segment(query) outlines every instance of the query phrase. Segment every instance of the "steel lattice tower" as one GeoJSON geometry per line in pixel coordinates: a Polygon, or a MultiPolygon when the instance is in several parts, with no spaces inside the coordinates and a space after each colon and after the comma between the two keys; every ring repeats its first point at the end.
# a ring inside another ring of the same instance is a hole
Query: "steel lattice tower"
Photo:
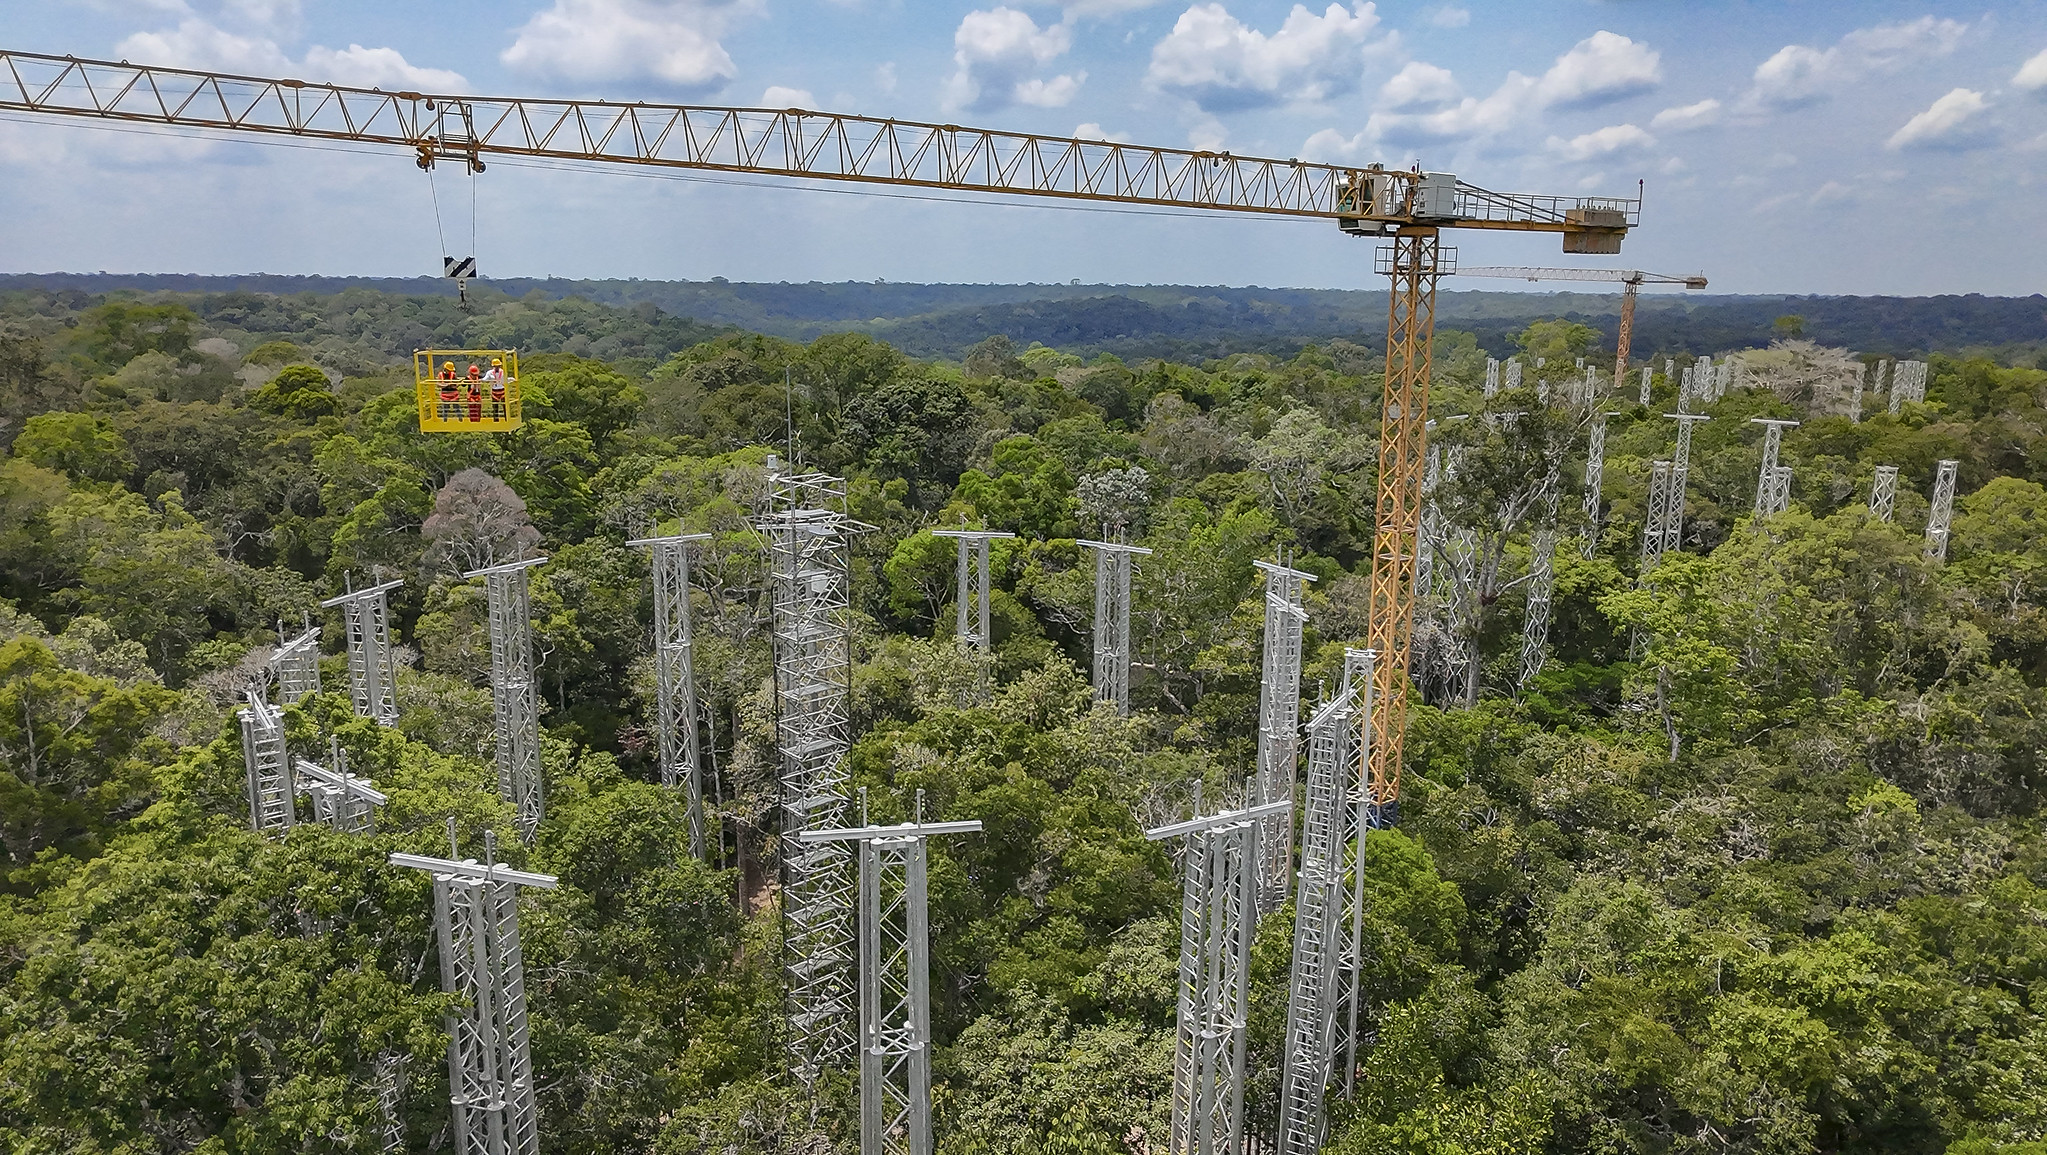
{"type": "Polygon", "coordinates": [[[539,1143],[517,912],[519,886],[554,888],[556,877],[510,869],[494,863],[494,846],[486,834],[486,861],[442,859],[402,853],[390,854],[390,864],[431,871],[443,991],[460,996],[463,1004],[448,1017],[451,1106],[457,1155],[538,1155],[539,1143]]]}
{"type": "Polygon", "coordinates": [[[296,788],[280,713],[266,702],[259,691],[252,690],[247,693],[247,705],[239,711],[246,770],[246,792],[250,807],[252,829],[259,833],[282,833],[294,826],[296,788]]]}
{"type": "Polygon", "coordinates": [[[690,598],[689,557],[690,543],[711,538],[707,533],[634,540],[626,544],[651,547],[657,693],[656,710],[657,749],[662,785],[670,791],[681,790],[684,795],[691,855],[708,862],[698,709],[693,669],[693,633],[690,598]]]}
{"type": "Polygon", "coordinates": [[[372,1083],[378,1100],[380,1119],[379,1131],[380,1149],[388,1155],[401,1155],[406,1149],[405,1127],[402,1109],[404,1070],[408,1056],[401,1052],[386,1051],[377,1055],[372,1072],[372,1083]]]}
{"type": "Polygon", "coordinates": [[[1485,364],[1485,375],[1483,387],[1483,398],[1490,399],[1498,393],[1501,385],[1501,363],[1496,359],[1488,357],[1485,364]]]}
{"type": "Polygon", "coordinates": [[[1594,557],[1598,547],[1602,498],[1604,455],[1608,417],[1619,415],[1617,411],[1596,411],[1589,426],[1582,509],[1588,525],[1587,533],[1581,547],[1581,555],[1588,559],[1594,557]]]}
{"type": "Polygon", "coordinates": [[[1669,507],[1672,502],[1672,474],[1671,461],[1653,460],[1647,502],[1646,517],[1639,572],[1645,574],[1659,562],[1665,551],[1668,538],[1666,527],[1669,507]]]}
{"type": "Polygon", "coordinates": [[[1308,776],[1280,1102],[1279,1155],[1314,1155],[1326,1135],[1324,1100],[1339,1071],[1344,1096],[1352,1094],[1360,1039],[1363,884],[1363,857],[1367,831],[1391,823],[1390,808],[1374,797],[1364,770],[1371,756],[1359,743],[1372,735],[1375,652],[1346,651],[1344,684],[1337,698],[1322,705],[1308,725],[1308,776]]]}
{"type": "Polygon", "coordinates": [[[1517,690],[1526,686],[1541,669],[1545,659],[1554,583],[1553,563],[1557,532],[1552,526],[1536,529],[1531,536],[1531,566],[1519,669],[1516,684],[1517,690]]]}
{"type": "Polygon", "coordinates": [[[1903,361],[1893,363],[1890,378],[1890,393],[1888,411],[1891,415],[1898,415],[1903,402],[1920,402],[1924,400],[1927,376],[1927,366],[1925,362],[1903,361]]]}
{"type": "Polygon", "coordinates": [[[1664,553],[1681,549],[1682,528],[1686,497],[1688,466],[1694,425],[1712,419],[1707,415],[1681,413],[1664,415],[1678,421],[1676,444],[1671,466],[1670,484],[1666,494],[1667,499],[1664,526],[1664,553]]]}
{"type": "Polygon", "coordinates": [[[1958,460],[1943,459],[1938,462],[1935,484],[1925,534],[1924,555],[1930,559],[1945,560],[1957,478],[1958,460]]]}
{"type": "Polygon", "coordinates": [[[391,581],[320,602],[322,608],[340,607],[343,615],[351,694],[357,714],[387,726],[396,725],[398,713],[395,702],[396,682],[396,658],[389,634],[387,592],[402,585],[402,581],[391,581]]]}
{"type": "Polygon", "coordinates": [[[1778,465],[1773,468],[1767,478],[1762,479],[1767,486],[1767,503],[1768,513],[1764,516],[1772,516],[1788,511],[1793,471],[1789,465],[1778,465]]]}
{"type": "Polygon", "coordinates": [[[547,561],[544,557],[513,562],[465,573],[464,578],[486,578],[491,645],[493,702],[495,719],[495,759],[501,797],[515,806],[515,825],[522,842],[530,845],[546,810],[541,766],[531,626],[529,569],[547,561]]]}
{"type": "Polygon", "coordinates": [[[1093,682],[1096,700],[1114,701],[1120,714],[1128,715],[1130,675],[1132,660],[1130,633],[1132,557],[1151,555],[1151,549],[1116,542],[1081,540],[1076,543],[1096,552],[1095,607],[1093,622],[1093,682]]]}
{"type": "MultiPolygon", "coordinates": [[[[1300,688],[1306,585],[1317,577],[1284,564],[1259,561],[1252,563],[1266,574],[1265,609],[1256,782],[1254,805],[1292,798],[1298,760],[1300,688]]],[[[1259,832],[1258,916],[1270,914],[1286,902],[1292,883],[1292,822],[1284,816],[1263,819],[1259,832]]]]}
{"type": "Polygon", "coordinates": [[[784,941],[790,1024],[787,1055],[792,1076],[812,1087],[824,1069],[851,1061],[855,1050],[853,870],[847,846],[839,842],[802,842],[803,832],[841,828],[848,798],[844,757],[850,744],[850,534],[863,526],[844,515],[845,481],[823,474],[783,475],[771,460],[772,509],[759,523],[769,540],[772,564],[777,747],[781,758],[782,853],[784,941]]]}
{"type": "MultiPolygon", "coordinates": [[[[1176,1042],[1168,1151],[1172,1155],[1233,1155],[1241,1150],[1244,1136],[1243,1103],[1249,994],[1250,951],[1256,920],[1259,827],[1265,819],[1290,813],[1292,798],[1202,817],[1197,782],[1194,818],[1145,832],[1152,842],[1188,835],[1183,857],[1182,937],[1177,974],[1176,1042]]],[[[1247,796],[1256,783],[1246,781],[1247,796]]]]}
{"type": "Polygon", "coordinates": [[[1869,510],[1878,521],[1887,522],[1892,520],[1896,500],[1899,466],[1880,465],[1875,467],[1869,501],[1869,510]]]}
{"type": "Polygon", "coordinates": [[[1013,539],[1016,535],[1012,533],[983,530],[933,530],[933,536],[957,539],[956,637],[961,645],[974,649],[984,656],[989,653],[992,643],[990,597],[990,540],[1013,539]]]}
{"type": "Polygon", "coordinates": [[[314,814],[317,821],[337,831],[368,834],[374,831],[376,809],[388,803],[388,797],[376,789],[370,779],[354,776],[348,770],[346,752],[335,738],[330,743],[330,764],[325,766],[303,759],[294,760],[297,777],[311,796],[314,814]]]}
{"type": "Polygon", "coordinates": [[[1511,358],[1504,366],[1503,388],[1510,390],[1521,388],[1524,382],[1525,367],[1521,361],[1511,358]]]}
{"type": "Polygon", "coordinates": [[[926,842],[932,836],[980,831],[980,821],[922,822],[922,790],[918,791],[917,820],[899,825],[804,831],[797,837],[807,845],[854,845],[858,856],[861,1137],[861,1155],[930,1155],[932,1148],[930,1076],[931,1045],[926,842]]]}
{"type": "Polygon", "coordinates": [[[1788,487],[1780,494],[1777,475],[1779,453],[1784,429],[1798,426],[1800,422],[1788,419],[1750,418],[1751,423],[1765,426],[1765,437],[1762,449],[1757,488],[1752,515],[1758,521],[1784,511],[1788,506],[1788,487]]]}
{"type": "Polygon", "coordinates": [[[271,666],[280,688],[280,700],[285,705],[294,704],[321,690],[319,666],[318,628],[309,626],[295,638],[285,640],[280,622],[280,645],[272,659],[271,666]]]}

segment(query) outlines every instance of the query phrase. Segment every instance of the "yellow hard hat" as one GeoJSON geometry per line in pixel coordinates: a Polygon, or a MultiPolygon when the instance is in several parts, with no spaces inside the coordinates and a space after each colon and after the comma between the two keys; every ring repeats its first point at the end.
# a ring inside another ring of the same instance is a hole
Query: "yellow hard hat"
{"type": "Polygon", "coordinates": [[[502,359],[496,358],[492,358],[492,364],[501,366],[503,364],[502,359]]]}

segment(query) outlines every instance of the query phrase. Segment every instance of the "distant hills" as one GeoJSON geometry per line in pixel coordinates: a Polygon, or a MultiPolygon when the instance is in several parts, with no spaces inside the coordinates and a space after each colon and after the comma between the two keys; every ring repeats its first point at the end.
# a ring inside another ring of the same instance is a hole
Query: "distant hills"
{"type": "MultiPolygon", "coordinates": [[[[649,304],[667,314],[807,341],[826,332],[858,330],[886,340],[915,356],[956,358],[968,347],[994,333],[1076,352],[1193,359],[1243,351],[1289,353],[1305,343],[1341,337],[1376,346],[1386,327],[1384,291],[1199,286],[898,284],[885,282],[769,283],[511,278],[474,284],[470,294],[480,308],[507,297],[580,298],[618,308],[649,304]]],[[[1901,355],[1937,350],[2047,353],[2047,297],[1930,296],[1906,297],[1731,295],[1649,291],[1640,299],[1635,346],[1641,350],[1709,352],[1767,343],[1778,317],[1802,316],[1805,336],[1862,352],[1901,355]]],[[[33,289],[83,292],[333,294],[353,289],[412,295],[453,296],[453,284],[434,278],[352,278],[323,276],[59,273],[0,275],[0,291],[33,289]]],[[[1536,318],[1568,317],[1600,329],[1611,342],[1618,325],[1619,293],[1446,291],[1438,304],[1438,326],[1472,331],[1488,351],[1505,353],[1515,332],[1536,318]]]]}

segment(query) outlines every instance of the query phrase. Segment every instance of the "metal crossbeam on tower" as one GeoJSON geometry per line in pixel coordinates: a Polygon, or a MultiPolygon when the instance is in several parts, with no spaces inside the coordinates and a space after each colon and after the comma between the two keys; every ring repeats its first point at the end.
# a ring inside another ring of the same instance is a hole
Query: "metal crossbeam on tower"
{"type": "Polygon", "coordinates": [[[932,1148],[930,1071],[932,1042],[929,1002],[929,959],[926,842],[933,836],[981,831],[979,820],[924,823],[920,789],[914,821],[897,825],[803,831],[797,838],[806,845],[853,845],[858,854],[861,1155],[930,1155],[932,1148]]]}
{"type": "Polygon", "coordinates": [[[1645,576],[1658,563],[1666,550],[1669,537],[1667,523],[1673,501],[1672,470],[1671,462],[1659,459],[1652,462],[1644,533],[1639,568],[1639,572],[1645,576]]]}
{"type": "Polygon", "coordinates": [[[802,842],[803,832],[841,828],[848,799],[845,756],[850,744],[851,609],[850,534],[866,527],[844,515],[846,491],[843,479],[820,473],[787,474],[770,458],[771,508],[757,523],[769,542],[772,576],[777,748],[781,758],[780,779],[784,945],[789,1024],[787,1058],[791,1075],[811,1088],[825,1069],[851,1061],[856,1047],[854,882],[851,855],[843,842],[802,842]]]}
{"type": "Polygon", "coordinates": [[[693,662],[693,631],[690,600],[689,551],[691,542],[707,540],[713,535],[702,533],[633,540],[626,544],[650,547],[654,609],[654,653],[657,694],[655,716],[661,785],[669,791],[681,791],[685,802],[691,856],[707,861],[707,825],[704,804],[701,752],[693,662]]]}
{"type": "Polygon", "coordinates": [[[377,790],[370,779],[352,775],[348,769],[346,751],[336,738],[330,741],[330,760],[326,766],[303,759],[294,759],[296,778],[311,797],[316,820],[336,831],[367,834],[373,832],[376,809],[388,803],[388,796],[377,790]]]}
{"type": "Polygon", "coordinates": [[[1750,418],[1751,423],[1764,425],[1765,437],[1762,449],[1757,488],[1752,515],[1759,522],[1788,508],[1788,486],[1780,487],[1777,469],[1782,436],[1785,429],[1799,426],[1800,422],[1788,419],[1750,418]]]}
{"type": "Polygon", "coordinates": [[[386,726],[396,725],[398,714],[396,703],[396,658],[389,634],[387,592],[404,584],[396,579],[359,591],[350,591],[320,603],[321,608],[339,607],[343,614],[351,693],[356,713],[386,726]]]}
{"type": "MultiPolygon", "coordinates": [[[[1182,855],[1183,880],[1182,933],[1177,975],[1176,1041],[1169,1137],[1165,1150],[1171,1155],[1227,1155],[1241,1150],[1244,1139],[1243,1098],[1249,1001],[1250,950],[1256,926],[1258,830],[1266,819],[1288,815],[1293,805],[1290,798],[1202,817],[1198,782],[1192,819],[1145,831],[1149,841],[1189,836],[1182,855]]],[[[1246,781],[1247,797],[1255,783],[1246,781]]]]}
{"type": "Polygon", "coordinates": [[[239,715],[245,759],[246,795],[249,802],[252,829],[263,834],[282,833],[294,826],[296,789],[291,762],[287,752],[282,716],[265,701],[260,690],[250,690],[239,715]]]}
{"type": "Polygon", "coordinates": [[[515,825],[522,842],[530,845],[544,816],[545,802],[538,729],[538,704],[535,686],[528,570],[547,561],[543,557],[512,562],[464,573],[464,579],[482,576],[486,581],[492,664],[491,676],[495,725],[495,759],[500,796],[515,806],[515,825]]]}
{"type": "Polygon", "coordinates": [[[975,649],[985,657],[992,646],[990,595],[990,540],[1016,538],[1014,533],[980,530],[932,530],[933,536],[955,539],[957,544],[956,638],[962,645],[975,649]]]}
{"type": "Polygon", "coordinates": [[[518,871],[495,864],[495,842],[486,834],[486,861],[443,859],[403,853],[390,854],[390,864],[429,871],[433,880],[436,928],[443,991],[461,998],[448,1017],[450,1094],[456,1155],[539,1155],[539,1140],[517,911],[518,889],[523,886],[551,889],[558,883],[554,876],[518,871]]]}
{"type": "Polygon", "coordinates": [[[1370,753],[1358,745],[1372,736],[1375,652],[1346,651],[1344,684],[1338,696],[1320,706],[1308,726],[1307,784],[1285,1044],[1282,1060],[1278,1154],[1310,1155],[1319,1150],[1326,1134],[1325,1099],[1338,1074],[1344,1096],[1353,1093],[1360,1036],[1363,885],[1362,864],[1367,831],[1389,824],[1392,817],[1375,804],[1364,769],[1370,753]]]}
{"type": "Polygon", "coordinates": [[[1946,555],[1959,463],[1954,459],[1942,459],[1938,463],[1934,490],[1930,504],[1929,516],[1925,532],[1924,555],[1931,559],[1944,560],[1946,555]]]}
{"type": "Polygon", "coordinates": [[[1889,465],[1878,465],[1874,470],[1869,505],[1870,512],[1878,521],[1889,522],[1893,518],[1900,467],[1889,465]]]}
{"type": "MultiPolygon", "coordinates": [[[[1306,587],[1316,576],[1291,567],[1283,557],[1279,562],[1254,561],[1254,566],[1266,574],[1264,635],[1261,674],[1256,786],[1251,803],[1262,804],[1292,798],[1298,760],[1300,688],[1306,587]]],[[[1259,846],[1257,915],[1261,917],[1278,909],[1288,898],[1292,880],[1292,820],[1275,816],[1264,820],[1258,835],[1259,846]]]]}
{"type": "Polygon", "coordinates": [[[1093,683],[1095,699],[1114,702],[1119,714],[1128,715],[1132,656],[1130,636],[1132,557],[1150,555],[1152,550],[1118,541],[1082,540],[1075,544],[1094,551],[1096,561],[1093,630],[1093,683]]]}
{"type": "Polygon", "coordinates": [[[287,705],[294,704],[313,694],[320,692],[319,651],[319,628],[308,626],[296,637],[285,640],[280,622],[280,644],[271,661],[271,668],[279,685],[281,702],[287,705]]]}

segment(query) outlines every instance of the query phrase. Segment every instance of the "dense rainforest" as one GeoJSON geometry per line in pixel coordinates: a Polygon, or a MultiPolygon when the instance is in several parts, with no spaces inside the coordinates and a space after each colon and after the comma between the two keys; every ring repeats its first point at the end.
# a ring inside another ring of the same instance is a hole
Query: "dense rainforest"
{"type": "MultiPolygon", "coordinates": [[[[860,333],[792,341],[579,299],[454,302],[357,289],[330,295],[94,293],[68,289],[0,294],[0,1148],[27,1153],[377,1151],[374,1057],[401,1052],[408,1149],[449,1149],[445,1046],[426,875],[385,865],[391,850],[445,854],[450,816],[465,855],[513,825],[491,769],[490,661],[478,560],[545,553],[532,578],[548,812],[530,849],[505,836],[499,853],[562,884],[524,897],[523,933],[544,1151],[678,1154],[854,1150],[851,1079],[829,1079],[815,1101],[783,1080],[771,662],[758,512],[771,451],[849,478],[856,618],[851,775],[877,818],[979,818],[985,831],[932,844],[934,1096],[940,1152],[1162,1152],[1172,1053],[1179,886],[1170,852],[1141,831],[1241,790],[1255,751],[1263,598],[1253,561],[1286,551],[1318,578],[1308,599],[1305,697],[1327,692],[1365,632],[1381,352],[1351,339],[1188,362],[1076,354],[989,334],[954,360],[918,360],[860,333]],[[304,825],[275,840],[249,831],[235,703],[265,681],[272,647],[307,620],[324,626],[326,691],[284,711],[295,749],[339,743],[390,798],[370,837],[304,825]],[[648,558],[628,540],[675,529],[710,534],[694,565],[697,670],[722,838],[703,864],[653,766],[648,558]],[[424,436],[416,429],[410,349],[518,346],[527,421],[507,435],[424,436]],[[1108,524],[1147,548],[1133,586],[1133,713],[1094,703],[1086,677],[1093,570],[1074,541],[1108,524]],[[355,716],[326,596],[389,579],[402,667],[395,728],[355,716]],[[933,528],[997,528],[990,684],[952,643],[954,546],[933,528]]],[[[1732,386],[1694,433],[1681,548],[1639,572],[1650,461],[1670,457],[1678,374],[1694,359],[1654,349],[1651,405],[1628,388],[1577,404],[1578,357],[1611,368],[1594,329],[1552,318],[1513,333],[1526,384],[1486,396],[1486,351],[1470,332],[1440,332],[1430,402],[1443,446],[1399,825],[1368,840],[1367,994],[1371,1037],[1355,1100],[1333,1102],[1337,1152],[2047,1152],[2047,369],[1934,351],[1923,403],[1848,398],[1872,357],[1802,339],[1791,316],[1736,355],[1732,386]],[[1533,537],[1560,533],[1540,669],[1520,677],[1533,537]],[[1790,509],[1751,515],[1763,434],[1753,417],[1789,417],[1790,509]],[[1928,557],[1922,534],[1938,461],[1960,463],[1946,557],[1928,557]],[[1609,410],[1601,492],[1583,493],[1591,410],[1609,410]],[[1902,470],[1893,519],[1865,504],[1877,465],[1902,470]]],[[[1270,1113],[1277,1089],[1292,917],[1265,920],[1254,958],[1251,1113],[1270,1113]]]]}

